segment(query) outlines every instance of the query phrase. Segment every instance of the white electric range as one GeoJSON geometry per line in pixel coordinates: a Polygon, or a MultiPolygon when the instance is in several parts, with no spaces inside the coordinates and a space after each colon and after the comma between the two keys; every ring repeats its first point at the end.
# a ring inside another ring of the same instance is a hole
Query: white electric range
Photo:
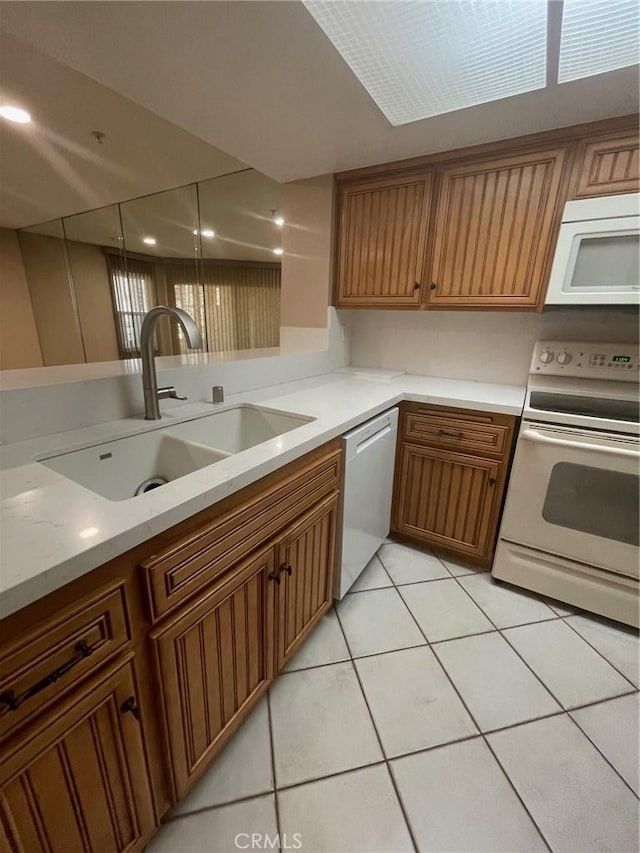
{"type": "Polygon", "coordinates": [[[639,625],[640,429],[639,425],[638,346],[622,344],[538,342],[534,348],[525,404],[492,572],[495,577],[631,625],[639,625]]]}

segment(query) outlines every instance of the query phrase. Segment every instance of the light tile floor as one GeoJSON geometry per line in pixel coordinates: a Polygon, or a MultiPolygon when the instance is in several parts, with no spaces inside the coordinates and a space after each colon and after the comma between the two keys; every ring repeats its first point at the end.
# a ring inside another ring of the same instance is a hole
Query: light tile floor
{"type": "Polygon", "coordinates": [[[277,849],[324,853],[402,853],[413,850],[433,852],[607,851],[634,853],[639,849],[638,820],[639,639],[634,631],[497,582],[458,561],[389,542],[384,544],[346,598],[329,612],[197,786],[173,813],[148,848],[149,853],[235,853],[239,850],[277,849]]]}

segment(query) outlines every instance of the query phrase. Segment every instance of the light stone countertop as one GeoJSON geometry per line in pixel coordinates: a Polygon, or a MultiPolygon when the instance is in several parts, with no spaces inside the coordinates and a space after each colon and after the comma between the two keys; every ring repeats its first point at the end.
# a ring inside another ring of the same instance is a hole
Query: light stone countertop
{"type": "Polygon", "coordinates": [[[158,422],[147,422],[140,418],[128,418],[0,447],[0,496],[0,617],[16,611],[336,437],[403,400],[475,409],[520,416],[525,396],[525,387],[408,375],[364,379],[345,373],[335,373],[229,396],[223,407],[205,403],[192,403],[173,409],[158,422]],[[90,491],[35,461],[52,453],[78,449],[209,414],[242,403],[250,403],[315,418],[303,426],[171,482],[142,496],[114,502],[90,491]]]}

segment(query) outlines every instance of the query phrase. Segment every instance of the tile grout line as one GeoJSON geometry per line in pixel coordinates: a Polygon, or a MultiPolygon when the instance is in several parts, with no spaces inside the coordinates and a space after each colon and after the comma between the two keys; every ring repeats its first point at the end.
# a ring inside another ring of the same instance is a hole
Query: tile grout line
{"type": "MultiPolygon", "coordinates": [[[[556,621],[554,620],[539,620],[539,622],[531,623],[525,623],[525,625],[512,626],[509,628],[502,629],[496,626],[496,631],[505,641],[557,703],[567,715],[573,709],[566,707],[554,693],[548,685],[546,685],[542,679],[505,634],[503,632],[507,630],[511,630],[515,628],[526,627],[526,625],[536,625],[545,622],[556,621]]],[[[634,685],[620,673],[619,673],[629,685],[631,689],[624,693],[610,696],[592,703],[585,703],[582,707],[601,701],[605,701],[627,695],[637,691],[634,685]]],[[[481,607],[475,601],[471,595],[465,588],[463,584],[459,584],[468,596],[473,600],[477,607],[481,607]]],[[[607,664],[611,665],[607,659],[594,648],[594,649],[607,664]]],[[[615,772],[620,775],[610,761],[603,756],[615,772]]],[[[493,620],[482,610],[487,619],[494,625],[493,620]]],[[[572,629],[577,636],[584,640],[578,632],[572,629]]],[[[565,622],[564,618],[560,616],[560,621],[565,622]]],[[[591,644],[586,641],[584,642],[592,648],[591,644]]],[[[615,671],[618,672],[616,668],[612,666],[615,671]]]]}
{"type": "Polygon", "coordinates": [[[161,825],[161,827],[179,821],[212,811],[220,810],[229,806],[236,805],[268,797],[275,796],[275,788],[263,792],[251,794],[228,801],[203,806],[192,811],[178,814],[166,819],[161,825]]]}
{"type": "MultiPolygon", "coordinates": [[[[520,802],[545,843],[549,847],[541,831],[487,740],[486,736],[523,726],[538,721],[566,715],[587,739],[625,785],[638,798],[636,793],[571,715],[573,711],[577,711],[638,693],[638,688],[631,682],[597,649],[588,641],[571,625],[567,623],[572,630],[630,684],[631,689],[627,692],[585,703],[567,710],[561,703],[559,711],[515,723],[486,732],[481,730],[455,685],[441,662],[433,645],[427,638],[397,587],[406,586],[430,581],[417,581],[410,584],[396,584],[388,573],[382,560],[378,555],[378,559],[391,582],[391,586],[374,588],[357,592],[369,592],[381,589],[395,588],[403,603],[425,640],[424,644],[368,654],[354,659],[334,602],[333,607],[339,627],[350,657],[344,660],[311,666],[279,673],[277,677],[343,663],[350,663],[355,673],[383,755],[381,760],[284,786],[278,786],[275,769],[275,748],[273,736],[270,696],[270,688],[266,697],[267,702],[273,789],[263,792],[212,805],[170,818],[167,823],[195,816],[205,812],[262,798],[273,794],[277,829],[280,835],[280,823],[278,793],[306,785],[355,772],[369,767],[386,766],[413,843],[418,850],[410,822],[397,786],[391,765],[393,761],[447,747],[459,743],[480,738],[484,741],[520,802]],[[357,660],[386,655],[408,650],[425,647],[430,648],[449,682],[477,729],[477,733],[450,741],[392,756],[387,757],[356,666],[357,660]]],[[[502,629],[498,628],[495,624],[460,582],[457,576],[450,573],[448,568],[444,566],[451,576],[494,627],[492,631],[486,631],[440,641],[436,644],[447,643],[459,639],[483,635],[496,632],[502,636],[502,629]]],[[[557,702],[556,698],[507,639],[503,637],[510,647],[557,702]]],[[[556,618],[565,621],[577,614],[571,613],[564,616],[556,614],[556,618]]],[[[553,621],[555,619],[544,619],[530,624],[553,621]]],[[[447,580],[450,578],[438,578],[430,580],[447,580]]],[[[443,562],[437,555],[433,554],[441,563],[443,562]]],[[[523,627],[519,625],[510,627],[523,627]]]]}
{"type": "Polygon", "coordinates": [[[427,643],[448,681],[471,719],[478,730],[479,734],[487,748],[494,757],[508,784],[513,791],[518,801],[519,801],[549,852],[552,853],[552,849],[541,829],[538,825],[511,778],[506,772],[502,765],[497,759],[493,750],[489,744],[485,735],[464,699],[438,656],[436,651],[429,642],[424,632],[401,594],[400,596],[408,612],[427,642],[427,643]]]}
{"type": "MultiPolygon", "coordinates": [[[[494,627],[496,631],[508,645],[540,684],[543,688],[553,699],[562,710],[566,710],[564,705],[524,658],[503,633],[503,629],[499,628],[493,620],[477,603],[466,589],[462,583],[458,582],[458,585],[472,602],[484,614],[487,619],[494,627]]],[[[554,620],[543,620],[546,621],[556,621],[554,620]]],[[[512,626],[515,627],[524,627],[522,626],[512,626]]],[[[527,623],[530,624],[538,624],[536,623],[527,623]]]]}
{"type": "MultiPolygon", "coordinates": [[[[539,682],[545,690],[549,693],[559,706],[562,711],[555,714],[551,714],[541,717],[535,718],[538,720],[547,718],[553,716],[558,716],[562,713],[566,714],[569,718],[573,724],[577,726],[581,732],[583,731],[576,721],[572,718],[569,712],[570,710],[561,702],[559,700],[551,690],[542,680],[529,664],[522,656],[509,640],[509,638],[503,635],[503,629],[500,629],[491,618],[480,606],[471,595],[465,587],[459,580],[458,577],[454,577],[458,584],[473,603],[485,616],[490,623],[494,626],[496,631],[504,640],[525,665],[531,672],[539,682]]],[[[614,772],[629,789],[635,794],[635,793],[618,771],[605,755],[600,751],[587,735],[583,732],[587,738],[593,745],[606,762],[611,768],[614,772]]],[[[606,701],[626,695],[630,695],[634,692],[638,692],[634,685],[631,684],[628,679],[625,679],[633,689],[627,693],[621,694],[617,694],[614,696],[606,697],[606,699],[598,700],[598,702],[590,703],[588,704],[596,704],[602,701],[606,701]]],[[[484,736],[484,733],[481,732],[487,744],[487,746],[491,751],[503,770],[514,790],[516,789],[513,783],[499,761],[492,748],[484,736]]],[[[539,622],[547,622],[554,621],[556,620],[547,619],[549,620],[540,620],[534,623],[525,623],[528,624],[539,624],[539,622]]],[[[605,660],[606,664],[610,662],[596,649],[593,649],[605,660]]],[[[432,649],[442,667],[444,668],[437,654],[437,649],[432,649]]],[[[507,726],[495,731],[503,731],[509,728],[516,727],[514,726],[507,726]]],[[[573,632],[582,639],[583,639],[579,633],[572,628],[573,632]]],[[[536,720],[532,719],[530,720],[524,721],[520,724],[524,724],[526,722],[533,722],[536,720]]],[[[559,617],[561,621],[565,622],[566,617],[559,617]]],[[[471,716],[474,722],[477,726],[477,723],[472,714],[471,716]]],[[[418,626],[419,629],[422,630],[417,622],[414,616],[414,620],[418,626]]],[[[411,612],[408,606],[405,601],[406,608],[411,612]]],[[[584,642],[591,647],[591,644],[586,641],[584,642]]],[[[613,667],[617,673],[619,671],[614,667],[613,667]]],[[[522,626],[511,626],[514,627],[524,627],[522,626]]],[[[422,632],[425,638],[426,640],[426,635],[422,632]]],[[[579,707],[587,707],[586,705],[579,707]]],[[[403,599],[402,595],[399,596],[403,599]]],[[[534,820],[534,824],[537,825],[534,820]]],[[[455,638],[458,639],[463,639],[461,638],[455,638]]],[[[494,733],[492,730],[491,734],[494,733]]],[[[462,701],[462,697],[460,696],[460,697],[462,701]]],[[[621,673],[618,674],[622,675],[621,673]]],[[[447,675],[448,678],[448,672],[447,675]]]]}
{"type": "Polygon", "coordinates": [[[401,796],[394,776],[379,732],[357,669],[348,640],[340,619],[340,618],[334,603],[334,609],[336,613],[336,617],[348,651],[351,657],[350,662],[356,678],[379,745],[387,772],[396,796],[397,801],[405,822],[414,850],[419,851],[420,849],[404,803],[401,796]]]}
{"type": "MultiPolygon", "coordinates": [[[[597,745],[585,730],[580,725],[570,712],[566,712],[571,721],[587,739],[606,762],[619,777],[636,798],[640,800],[640,794],[636,792],[597,745]]],[[[628,696],[633,694],[624,694],[628,696]]]]}
{"type": "MultiPolygon", "coordinates": [[[[602,753],[586,734],[570,714],[570,709],[565,706],[553,692],[543,681],[524,658],[517,649],[510,641],[508,637],[504,635],[503,630],[510,630],[508,629],[501,629],[497,626],[495,626],[498,633],[505,641],[531,672],[557,703],[572,723],[578,727],[578,728],[592,744],[605,761],[606,763],[629,789],[635,794],[635,793],[608,758],[602,753]]],[[[495,625],[495,623],[485,611],[477,603],[462,583],[458,582],[458,584],[475,604],[479,607],[491,624],[495,625]]],[[[624,695],[629,695],[633,692],[637,692],[634,685],[625,678],[625,679],[632,689],[628,693],[620,694],[616,694],[600,701],[605,701],[616,698],[619,698],[624,695]]],[[[547,622],[555,620],[540,620],[540,622],[526,624],[538,624],[541,622],[547,622]]],[[[599,656],[609,664],[609,661],[602,655],[598,652],[599,656]]],[[[573,629],[572,629],[577,636],[583,639],[579,633],[573,629]]],[[[566,624],[565,617],[560,617],[560,620],[566,624]]],[[[493,754],[495,754],[489,743],[487,743],[493,754]]],[[[593,648],[586,640],[585,643],[593,648]]],[[[511,626],[515,628],[524,626],[511,626]]],[[[597,652],[599,650],[595,649],[593,650],[597,652]]],[[[619,671],[613,667],[616,672],[619,671]]],[[[552,717],[556,715],[548,715],[552,717]]],[[[534,722],[532,720],[528,722],[534,722]]],[[[498,760],[496,755],[496,760],[498,760]]]]}
{"type": "MultiPolygon", "coordinates": [[[[268,723],[270,747],[271,765],[273,785],[274,806],[279,847],[281,851],[281,831],[279,805],[275,760],[275,750],[272,721],[271,702],[270,703],[271,684],[266,694],[268,723]]],[[[275,683],[275,678],[272,683],[275,683]]]]}
{"type": "MultiPolygon", "coordinates": [[[[567,616],[568,617],[560,617],[562,622],[568,627],[581,639],[597,653],[601,657],[623,678],[637,691],[639,688],[625,676],[623,672],[613,663],[598,649],[588,640],[583,637],[580,633],[568,620],[571,617],[567,616]]],[[[570,616],[580,615],[578,614],[570,614],[570,616]]]]}

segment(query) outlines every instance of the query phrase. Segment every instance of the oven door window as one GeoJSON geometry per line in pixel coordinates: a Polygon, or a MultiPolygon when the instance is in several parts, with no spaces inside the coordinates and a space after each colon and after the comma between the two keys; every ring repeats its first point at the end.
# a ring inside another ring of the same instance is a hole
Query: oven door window
{"type": "Polygon", "coordinates": [[[639,545],[639,528],[638,521],[640,510],[638,475],[619,472],[573,463],[561,462],[554,465],[551,472],[542,512],[545,521],[558,526],[635,546],[639,545]]]}

